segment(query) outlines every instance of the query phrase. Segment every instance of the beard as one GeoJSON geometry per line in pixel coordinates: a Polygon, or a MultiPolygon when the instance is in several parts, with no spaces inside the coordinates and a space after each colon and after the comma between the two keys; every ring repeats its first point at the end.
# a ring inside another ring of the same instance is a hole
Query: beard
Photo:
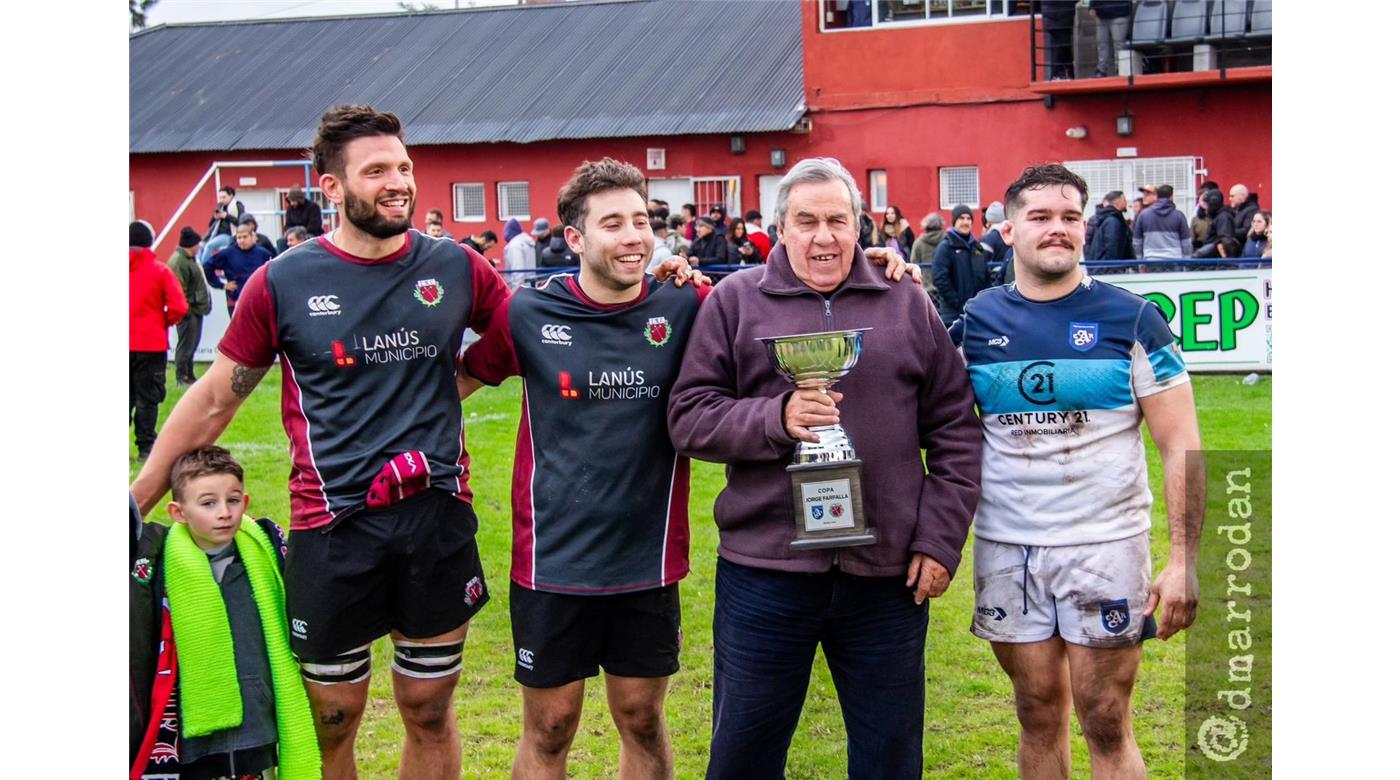
{"type": "Polygon", "coordinates": [[[365,233],[381,240],[395,237],[406,232],[411,224],[413,213],[416,206],[416,198],[409,196],[408,211],[402,220],[391,219],[379,213],[374,201],[360,199],[347,190],[345,194],[345,219],[365,233]]]}

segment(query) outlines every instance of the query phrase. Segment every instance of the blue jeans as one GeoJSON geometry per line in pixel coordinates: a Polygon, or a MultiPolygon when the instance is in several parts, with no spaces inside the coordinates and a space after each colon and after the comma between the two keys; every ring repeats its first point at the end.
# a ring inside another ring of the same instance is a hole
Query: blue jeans
{"type": "Polygon", "coordinates": [[[821,574],[793,574],[749,567],[718,560],[714,622],[714,681],[712,738],[707,778],[782,778],[788,750],[803,707],[817,644],[821,644],[832,674],[847,732],[848,778],[918,778],[921,772],[924,699],[924,652],[929,602],[916,606],[903,578],[857,577],[834,570],[821,574]]]}

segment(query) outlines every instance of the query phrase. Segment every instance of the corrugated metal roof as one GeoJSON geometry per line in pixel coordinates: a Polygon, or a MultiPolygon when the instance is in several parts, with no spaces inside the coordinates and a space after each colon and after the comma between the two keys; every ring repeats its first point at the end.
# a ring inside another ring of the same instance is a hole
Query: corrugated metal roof
{"type": "Polygon", "coordinates": [[[800,4],[795,0],[626,0],[478,9],[468,11],[161,26],[131,37],[129,44],[130,152],[306,148],[324,110],[339,103],[366,103],[397,114],[405,124],[408,144],[437,144],[789,130],[804,113],[800,4]]]}

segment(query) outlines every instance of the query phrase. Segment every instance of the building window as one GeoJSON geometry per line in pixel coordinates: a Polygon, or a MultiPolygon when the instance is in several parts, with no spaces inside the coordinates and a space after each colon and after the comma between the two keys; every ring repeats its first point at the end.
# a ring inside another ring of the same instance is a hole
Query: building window
{"type": "Polygon", "coordinates": [[[507,221],[512,218],[525,220],[530,218],[528,182],[519,181],[515,182],[501,182],[497,184],[498,214],[499,221],[507,221]]]}
{"type": "Polygon", "coordinates": [[[980,197],[977,166],[961,166],[957,167],[943,167],[939,169],[940,197],[940,208],[947,210],[959,205],[966,205],[973,208],[980,207],[980,197]]]}
{"type": "Polygon", "coordinates": [[[717,177],[695,177],[691,178],[694,195],[694,202],[702,215],[706,214],[714,205],[723,205],[729,218],[741,217],[740,176],[719,176],[717,177]]]}
{"type": "Polygon", "coordinates": [[[1141,187],[1154,187],[1165,184],[1173,187],[1173,203],[1177,209],[1189,218],[1194,211],[1197,194],[1196,172],[1203,168],[1201,157],[1165,157],[1064,161],[1064,166],[1085,179],[1089,198],[1085,211],[1090,216],[1108,192],[1117,190],[1124,193],[1129,203],[1141,195],[1137,190],[1141,187]]]}
{"type": "Polygon", "coordinates": [[[872,212],[883,212],[887,207],[887,174],[885,169],[872,169],[869,173],[869,207],[872,212]]]}
{"type": "Polygon", "coordinates": [[[484,183],[454,183],[452,187],[453,197],[453,221],[458,222],[482,222],[486,221],[485,187],[484,183]]]}
{"type": "Polygon", "coordinates": [[[913,24],[937,24],[951,21],[990,20],[1029,15],[1030,0],[821,0],[821,31],[866,29],[913,24]]]}

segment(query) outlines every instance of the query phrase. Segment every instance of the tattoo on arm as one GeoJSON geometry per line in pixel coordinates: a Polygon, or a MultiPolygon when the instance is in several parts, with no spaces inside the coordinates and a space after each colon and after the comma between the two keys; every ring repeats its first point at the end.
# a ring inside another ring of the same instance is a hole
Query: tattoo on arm
{"type": "Polygon", "coordinates": [[[234,394],[243,399],[248,397],[262,378],[268,372],[269,368],[254,368],[241,365],[234,365],[231,383],[231,388],[234,394]]]}

